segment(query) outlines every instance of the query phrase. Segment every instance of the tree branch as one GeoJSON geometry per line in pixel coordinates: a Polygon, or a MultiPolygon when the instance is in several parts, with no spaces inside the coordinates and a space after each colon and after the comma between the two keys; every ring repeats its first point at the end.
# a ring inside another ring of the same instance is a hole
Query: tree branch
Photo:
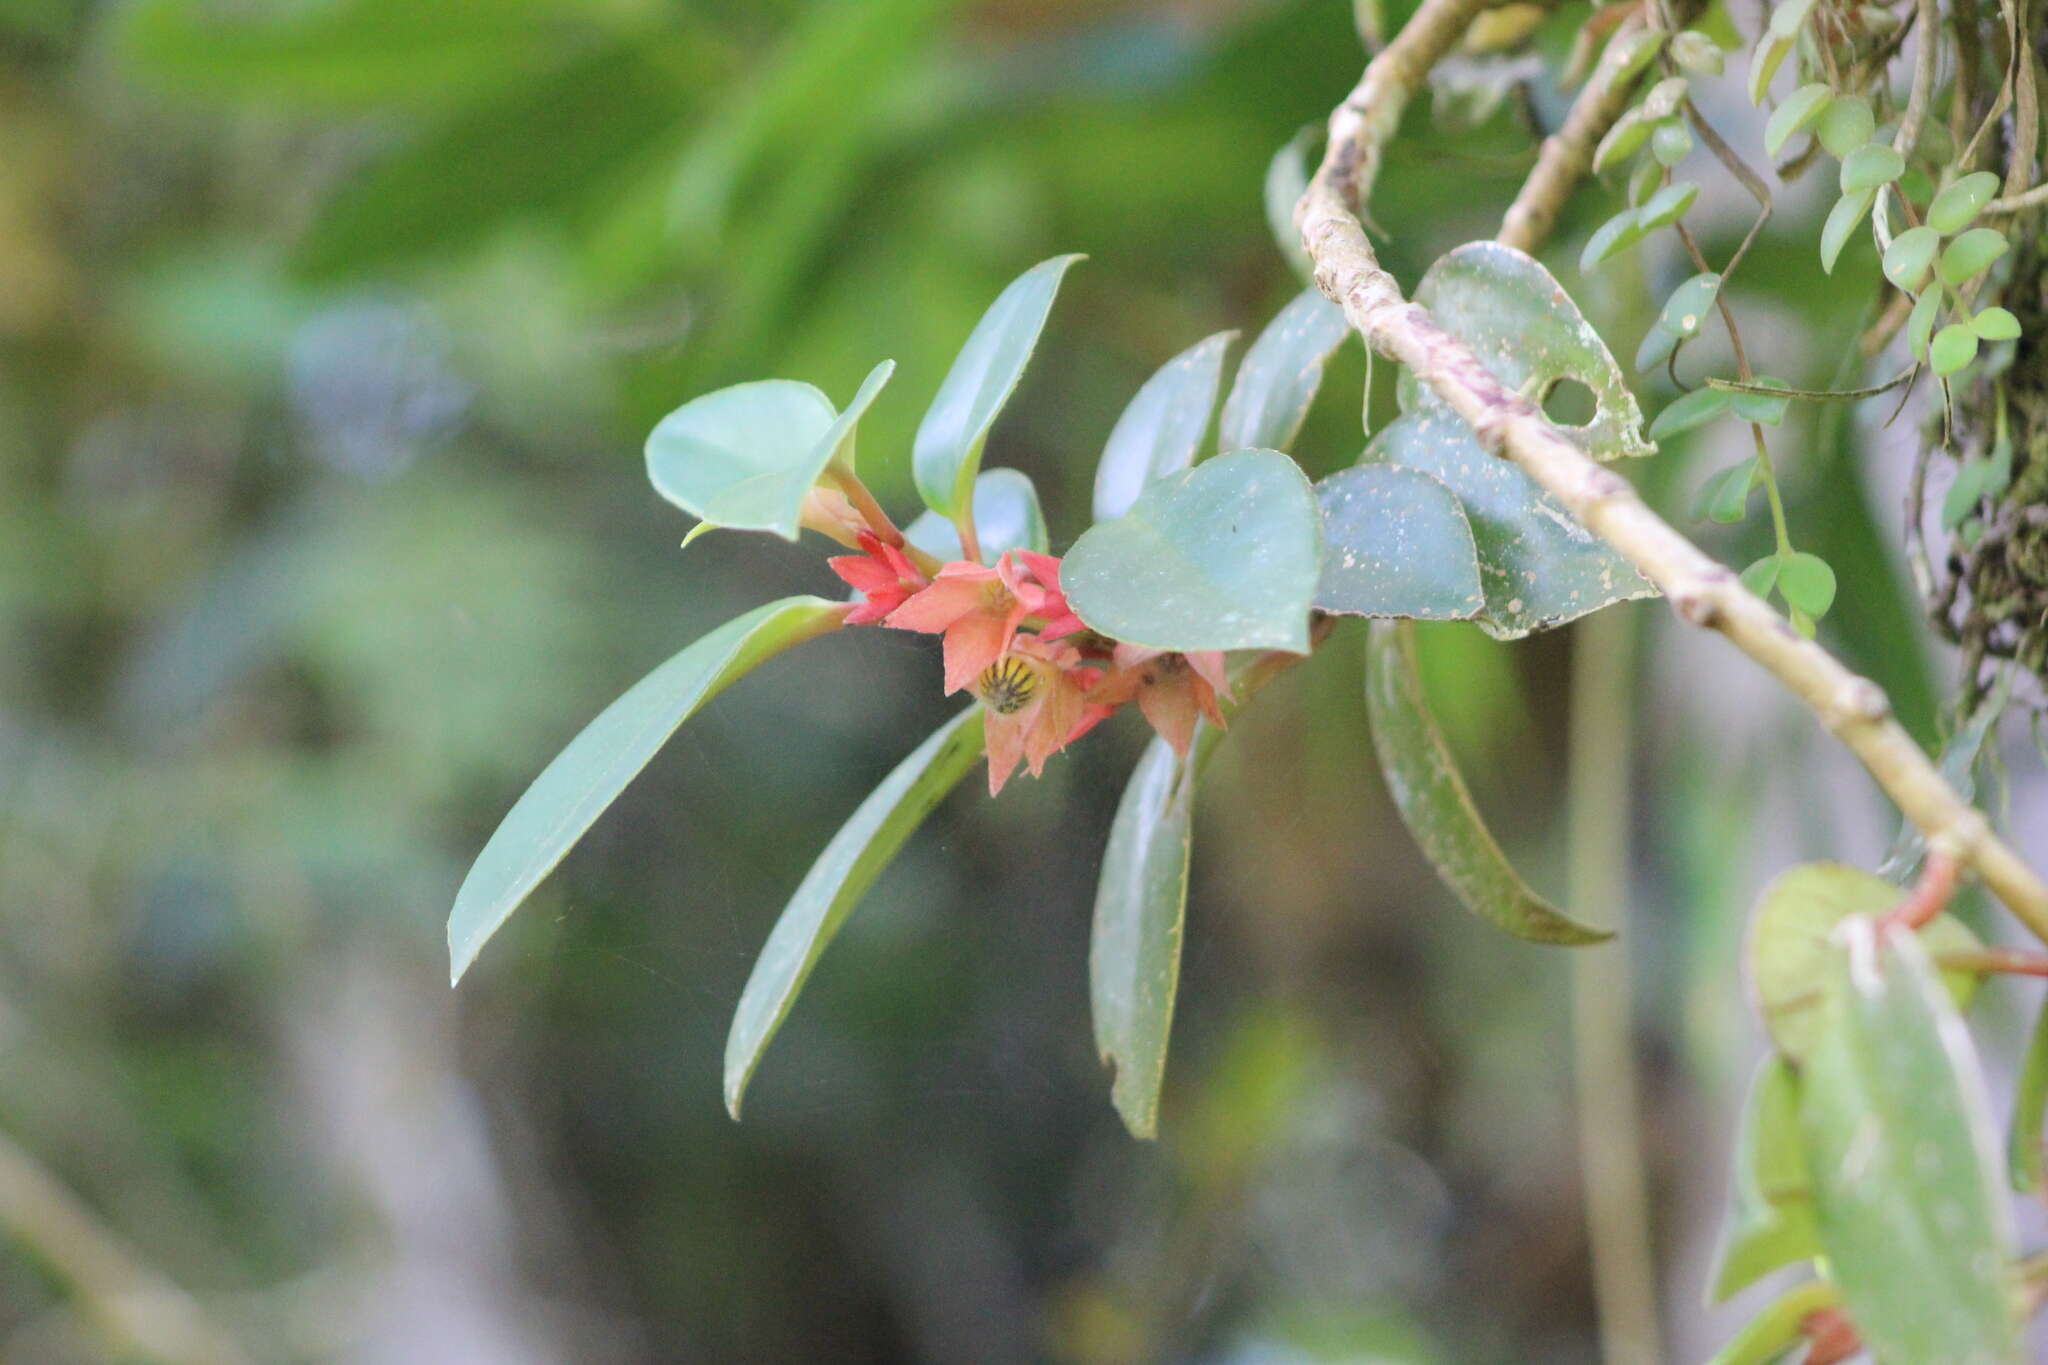
{"type": "Polygon", "coordinates": [[[1645,27],[1639,14],[1625,20],[1605,50],[1605,55],[1572,105],[1562,127],[1542,142],[1536,164],[1503,219],[1496,239],[1528,253],[1547,237],[1569,195],[1590,170],[1597,145],[1625,111],[1641,74],[1619,79],[1627,36],[1645,27]]]}
{"type": "Polygon", "coordinates": [[[1888,699],[1875,684],[1852,673],[1741,585],[1734,573],[1705,554],[1648,508],[1624,477],[1595,463],[1528,400],[1507,390],[1463,344],[1443,329],[1426,310],[1406,300],[1397,281],[1380,266],[1357,216],[1404,106],[1481,6],[1476,0],[1426,0],[1398,37],[1369,64],[1356,88],[1331,115],[1326,155],[1297,208],[1297,222],[1323,292],[1340,306],[1373,351],[1405,366],[1468,423],[1483,446],[1511,460],[1664,592],[1684,621],[1719,631],[1810,706],[1930,842],[1979,874],[2021,920],[2048,941],[2048,886],[1992,831],[1984,817],[1955,793],[1920,748],[1892,718],[1888,699]]]}

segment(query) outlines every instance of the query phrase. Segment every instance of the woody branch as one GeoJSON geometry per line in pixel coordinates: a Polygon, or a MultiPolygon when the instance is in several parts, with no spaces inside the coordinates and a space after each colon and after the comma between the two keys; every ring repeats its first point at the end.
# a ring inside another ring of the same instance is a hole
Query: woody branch
{"type": "Polygon", "coordinates": [[[1486,5],[1480,0],[1426,0],[1400,34],[1369,63],[1356,87],[1331,115],[1325,156],[1296,209],[1296,220],[1320,286],[1375,352],[1405,366],[1467,422],[1484,448],[1513,462],[1664,592],[1684,621],[1720,632],[1809,705],[1827,729],[1843,742],[1935,850],[1976,871],[2007,906],[2039,936],[2048,941],[2048,885],[1993,832],[1982,815],[1957,795],[1927,756],[1895,721],[1883,690],[1847,669],[1739,583],[1738,578],[1653,513],[1624,478],[1593,461],[1526,399],[1509,391],[1423,308],[1406,300],[1398,283],[1379,263],[1358,217],[1403,111],[1425,77],[1486,5]]]}

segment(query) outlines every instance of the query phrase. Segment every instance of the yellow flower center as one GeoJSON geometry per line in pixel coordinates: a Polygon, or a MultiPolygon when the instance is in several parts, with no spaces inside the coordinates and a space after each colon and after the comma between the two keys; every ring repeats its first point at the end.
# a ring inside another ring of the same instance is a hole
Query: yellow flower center
{"type": "Polygon", "coordinates": [[[1038,671],[1025,661],[1013,655],[1000,659],[983,672],[976,684],[976,695],[988,708],[1000,715],[1012,715],[1028,704],[1036,694],[1041,681],[1038,671]]]}

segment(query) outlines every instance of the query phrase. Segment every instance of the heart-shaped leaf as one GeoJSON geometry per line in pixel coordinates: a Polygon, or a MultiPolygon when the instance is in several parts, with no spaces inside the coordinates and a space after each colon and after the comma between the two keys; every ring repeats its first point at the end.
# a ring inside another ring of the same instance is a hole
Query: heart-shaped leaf
{"type": "Polygon", "coordinates": [[[1097,465],[1093,501],[1094,518],[1099,521],[1124,515],[1149,483],[1190,467],[1206,435],[1220,384],[1224,355],[1236,332],[1216,333],[1177,355],[1148,379],[1118,418],[1097,465]]]}
{"type": "Polygon", "coordinates": [[[1083,257],[1069,254],[1039,263],[1010,283],[986,311],[961,349],[918,429],[913,446],[913,475],[920,494],[928,507],[948,518],[960,515],[975,481],[987,435],[1027,366],[1066,270],[1083,257]]]}
{"type": "MultiPolygon", "coordinates": [[[[1901,889],[1865,871],[1847,865],[1822,862],[1789,868],[1765,888],[1752,915],[1745,952],[1751,989],[1776,1049],[1796,1064],[1807,1058],[1820,1025],[1819,1012],[1830,967],[1839,951],[1832,939],[1838,925],[1853,915],[1884,915],[1902,899],[1901,889]]],[[[1974,935],[1959,921],[1945,913],[1920,931],[1931,953],[1970,951],[1979,945],[1974,935]]],[[[1977,983],[1975,974],[1957,971],[1947,977],[1958,1002],[1967,1002],[1977,983]]]]}
{"type": "Polygon", "coordinates": [[[1967,1032],[1916,936],[1859,915],[1845,921],[1828,962],[1812,1048],[1801,1071],[1800,1117],[1819,1230],[1832,1275],[1866,1348],[1880,1361],[1941,1361],[1948,1365],[2015,1365],[2022,1359],[2013,1300],[2007,1287],[2016,1240],[2000,1179],[1985,1082],[1967,1032]]]}
{"type": "Polygon", "coordinates": [[[1820,1254],[1798,1120],[1798,1077],[1781,1056],[1769,1055],[1760,1062],[1749,1087],[1733,1151],[1729,1204],[1709,1281],[1709,1302],[1722,1302],[1773,1271],[1820,1254]]]}
{"type": "Polygon", "coordinates": [[[1485,825],[1425,699],[1414,653],[1412,624],[1398,621],[1373,623],[1369,637],[1365,688],[1374,746],[1390,797],[1420,847],[1446,884],[1468,908],[1515,936],[1537,943],[1572,945],[1597,943],[1613,935],[1572,920],[1535,893],[1514,870],[1485,825]]]}
{"type": "MultiPolygon", "coordinates": [[[[984,470],[975,481],[974,518],[983,563],[993,566],[1006,551],[1022,549],[1045,554],[1049,549],[1048,529],[1034,484],[1027,474],[1011,468],[984,470]]],[[[906,540],[943,562],[954,562],[965,556],[957,529],[951,521],[927,509],[904,530],[906,540]]]]}
{"type": "MultiPolygon", "coordinates": [[[[1654,587],[1515,466],[1484,451],[1462,419],[1404,370],[1396,387],[1402,414],[1373,438],[1360,463],[1382,463],[1427,473],[1450,488],[1465,511],[1479,555],[1487,606],[1476,619],[1491,636],[1510,640],[1578,617],[1622,599],[1654,595],[1654,587]]],[[[1418,287],[1415,297],[1507,387],[1540,399],[1559,383],[1580,383],[1592,392],[1595,410],[1591,422],[1562,430],[1597,460],[1654,452],[1640,434],[1641,413],[1617,363],[1554,278],[1526,254],[1494,242],[1474,242],[1439,258],[1418,287]]]]}
{"type": "Polygon", "coordinates": [[[1077,541],[1063,561],[1061,579],[1069,604],[1086,625],[1115,640],[1175,651],[1254,649],[1308,650],[1308,618],[1319,580],[1321,520],[1312,488],[1293,460],[1272,450],[1247,450],[1224,455],[1149,487],[1123,517],[1095,525],[1077,541]]]}
{"type": "Polygon", "coordinates": [[[651,483],[664,498],[701,519],[703,527],[766,531],[796,540],[803,501],[835,459],[851,470],[854,426],[888,379],[895,365],[885,361],[873,370],[844,414],[836,416],[827,397],[813,386],[789,380],[768,380],[739,384],[701,396],[670,413],[652,430],[644,454],[651,483]]]}
{"type": "Polygon", "coordinates": [[[724,1063],[724,1093],[728,1111],[737,1120],[746,1088],[818,960],[859,901],[910,836],[979,759],[983,749],[983,709],[978,704],[960,713],[904,759],[860,805],[815,860],[772,930],[742,992],[728,1038],[724,1063]]]}
{"type": "Polygon", "coordinates": [[[1340,308],[1312,287],[1290,301],[1248,348],[1221,412],[1218,449],[1225,452],[1254,449],[1285,451],[1290,448],[1320,387],[1326,361],[1351,331],[1340,308]]]}
{"type": "Polygon", "coordinates": [[[1094,1037],[1099,1056],[1113,1069],[1112,1100],[1128,1131],[1138,1139],[1156,1137],[1158,1108],[1179,975],[1187,889],[1195,779],[1219,733],[1204,727],[1196,737],[1193,765],[1184,762],[1164,739],[1154,738],[1131,775],[1114,817],[1096,892],[1089,962],[1094,1037]]]}
{"type": "Polygon", "coordinates": [[[514,805],[481,852],[459,890],[447,926],[452,981],[458,981],[479,950],[684,721],[714,695],[773,655],[838,626],[845,606],[806,595],[766,604],[712,631],[668,660],[607,707],[546,768],[514,805]]]}
{"type": "Polygon", "coordinates": [[[1315,606],[1326,613],[1433,620],[1470,620],[1485,604],[1477,551],[1469,522],[1455,495],[1440,481],[1419,471],[1390,465],[1359,465],[1333,474],[1317,485],[1323,518],[1324,558],[1315,606]]]}

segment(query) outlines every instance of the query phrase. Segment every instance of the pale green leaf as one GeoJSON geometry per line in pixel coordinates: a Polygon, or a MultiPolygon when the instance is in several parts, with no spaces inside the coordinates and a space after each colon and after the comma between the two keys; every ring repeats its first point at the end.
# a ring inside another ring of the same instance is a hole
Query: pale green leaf
{"type": "Polygon", "coordinates": [[[1716,299],[1722,278],[1718,273],[1702,273],[1692,277],[1679,286],[1668,298],[1660,314],[1658,325],[1678,337],[1689,338],[1697,335],[1716,299]]]}
{"type": "Polygon", "coordinates": [[[1940,235],[1931,227],[1923,226],[1909,229],[1895,236],[1882,258],[1882,270],[1886,278],[1896,287],[1909,293],[1917,292],[1927,279],[1940,245],[1940,235]]]}
{"type": "Polygon", "coordinates": [[[2015,315],[2005,308],[1993,305],[1976,312],[1969,325],[1980,339],[1988,341],[2014,340],[2021,335],[2021,327],[2015,315]]]}
{"type": "Polygon", "coordinates": [[[1841,252],[1870,209],[1875,197],[1875,189],[1865,189],[1842,195],[1830,211],[1823,225],[1820,240],[1820,257],[1825,272],[1831,274],[1841,252]]]}
{"type": "Polygon", "coordinates": [[[1734,1145],[1728,1206],[1709,1278],[1709,1302],[1722,1302],[1772,1272],[1818,1254],[1819,1247],[1798,1120],[1798,1076],[1782,1057],[1772,1054],[1761,1060],[1748,1089],[1734,1145]]]}
{"type": "Polygon", "coordinates": [[[1808,127],[1825,112],[1833,96],[1830,87],[1823,83],[1813,83],[1799,88],[1781,103],[1765,125],[1764,144],[1768,155],[1775,157],[1791,137],[1808,127]]]}
{"type": "Polygon", "coordinates": [[[1114,426],[1097,465],[1093,501],[1094,519],[1100,521],[1123,515],[1148,484],[1191,466],[1208,429],[1220,384],[1224,356],[1236,332],[1216,333],[1180,353],[1154,373],[1135,395],[1114,426]]]}
{"type": "Polygon", "coordinates": [[[1973,228],[1952,239],[1942,251],[1938,269],[1942,283],[1953,288],[1961,285],[1974,277],[2007,252],[2009,244],[2003,232],[1989,228],[1973,228]]]}
{"type": "Polygon", "coordinates": [[[1845,95],[1832,100],[1815,122],[1816,138],[1828,153],[1838,158],[1846,158],[1870,142],[1875,130],[1875,119],[1869,100],[1859,95],[1845,95]]]}
{"type": "Polygon", "coordinates": [[[1323,519],[1324,557],[1315,606],[1326,613],[1436,620],[1460,620],[1475,617],[1486,605],[1478,556],[1469,522],[1455,495],[1442,482],[1422,472],[1390,465],[1366,464],[1339,471],[1317,484],[1323,519]]]}
{"type": "Polygon", "coordinates": [[[1832,1285],[1814,1280],[1786,1292],[1748,1321],[1706,1365],[1778,1365],[1805,1342],[1804,1325],[1813,1314],[1837,1307],[1841,1297],[1832,1285]]]}
{"type": "Polygon", "coordinates": [[[1866,143],[1852,150],[1843,160],[1839,177],[1839,188],[1844,196],[1870,191],[1897,179],[1904,173],[1905,165],[1902,155],[1888,145],[1880,143],[1866,143]]]}
{"type": "Polygon", "coordinates": [[[1662,410],[1649,429],[1650,439],[1660,441],[1684,433],[1718,417],[1732,408],[1734,396],[1730,391],[1708,387],[1702,387],[1675,399],[1662,410]]]}
{"type": "Polygon", "coordinates": [[[1933,337],[1930,348],[1931,362],[1936,375],[1946,376],[1965,368],[1975,357],[1979,348],[1979,338],[1968,324],[1953,323],[1941,328],[1933,337]]]}
{"type": "Polygon", "coordinates": [[[1995,173],[1984,171],[1965,175],[1939,192],[1928,208],[1927,225],[1944,235],[1960,232],[1969,225],[1996,194],[2001,181],[1995,173]]]}
{"type": "MultiPolygon", "coordinates": [[[[1006,551],[1023,549],[1045,554],[1049,549],[1049,533],[1034,484],[1028,475],[1013,468],[985,469],[976,479],[974,495],[975,526],[983,564],[994,565],[1006,551]]],[[[918,548],[946,563],[965,557],[956,525],[948,519],[927,509],[904,530],[905,538],[918,548]]]]}
{"type": "Polygon", "coordinates": [[[1325,362],[1351,332],[1342,310],[1312,286],[1289,302],[1248,348],[1221,412],[1218,447],[1223,452],[1254,449],[1286,451],[1291,448],[1322,381],[1325,362]]]}
{"type": "Polygon", "coordinates": [[[1307,189],[1311,169],[1308,155],[1322,137],[1321,125],[1311,124],[1304,127],[1275,153],[1268,166],[1264,181],[1264,205],[1268,224],[1279,252],[1305,281],[1312,277],[1312,265],[1295,223],[1295,209],[1307,189]]]}
{"type": "Polygon", "coordinates": [[[1780,594],[1789,605],[1816,619],[1825,616],[1835,597],[1837,585],[1833,569],[1819,556],[1805,552],[1794,552],[1781,557],[1777,587],[1780,594]]]}

